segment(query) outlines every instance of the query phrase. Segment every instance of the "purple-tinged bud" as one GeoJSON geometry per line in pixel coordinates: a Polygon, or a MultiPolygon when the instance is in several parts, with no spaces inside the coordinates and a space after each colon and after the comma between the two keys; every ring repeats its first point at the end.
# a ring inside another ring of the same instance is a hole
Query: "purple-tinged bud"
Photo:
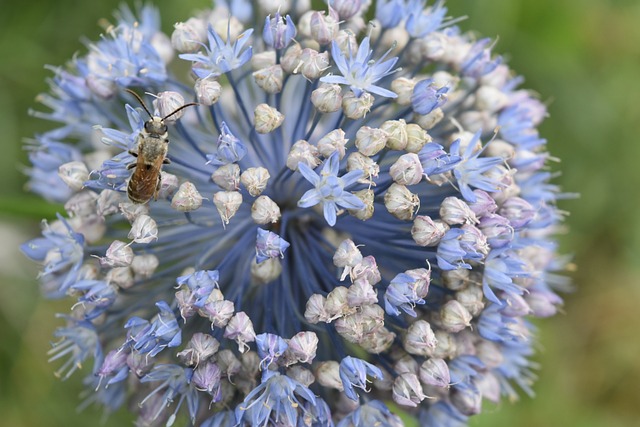
{"type": "Polygon", "coordinates": [[[123,216],[132,224],[138,216],[143,215],[149,215],[149,208],[148,204],[139,204],[126,201],[119,204],[119,209],[123,216]]]}
{"type": "Polygon", "coordinates": [[[174,123],[184,115],[185,111],[184,109],[176,112],[175,114],[171,114],[186,104],[183,96],[180,93],[172,91],[165,91],[163,92],[159,92],[153,102],[153,106],[160,117],[169,116],[164,120],[168,123],[174,123]]]}
{"type": "Polygon", "coordinates": [[[365,278],[359,278],[353,282],[351,286],[348,289],[347,298],[347,302],[350,307],[357,307],[365,305],[374,304],[378,302],[377,293],[371,284],[365,278]]]}
{"type": "Polygon", "coordinates": [[[395,372],[399,375],[406,374],[406,373],[413,374],[417,374],[419,371],[419,363],[415,358],[410,355],[405,354],[396,361],[393,366],[395,372]]]}
{"type": "Polygon", "coordinates": [[[354,120],[364,118],[371,108],[375,100],[373,96],[367,92],[363,92],[359,98],[352,91],[348,91],[343,97],[342,102],[342,106],[345,116],[354,120]]]}
{"type": "Polygon", "coordinates": [[[348,20],[359,12],[362,6],[362,0],[332,0],[329,2],[331,7],[338,15],[341,20],[348,20]]]}
{"type": "Polygon", "coordinates": [[[472,316],[462,304],[456,300],[450,300],[441,307],[440,312],[440,322],[444,330],[451,333],[459,332],[466,328],[471,326],[472,316]]]}
{"type": "Polygon", "coordinates": [[[412,237],[417,244],[421,246],[436,246],[449,229],[449,225],[440,220],[433,220],[428,216],[423,216],[419,215],[414,220],[411,232],[412,237]]]}
{"type": "Polygon", "coordinates": [[[344,390],[343,384],[340,378],[340,364],[335,361],[331,360],[329,361],[320,362],[317,366],[315,370],[315,375],[318,381],[318,383],[324,387],[336,389],[340,391],[344,390]]]}
{"type": "Polygon", "coordinates": [[[420,366],[419,377],[422,383],[441,388],[449,388],[451,382],[449,368],[447,364],[443,359],[437,358],[431,358],[427,360],[420,366]]]}
{"type": "Polygon", "coordinates": [[[225,329],[224,336],[226,338],[231,339],[236,341],[238,345],[238,351],[242,353],[249,349],[248,342],[254,342],[256,338],[256,335],[254,331],[253,325],[248,315],[244,312],[238,312],[230,319],[225,329]]]}
{"type": "Polygon", "coordinates": [[[525,299],[531,309],[533,316],[543,318],[553,316],[558,312],[558,306],[562,305],[562,299],[554,293],[548,290],[545,290],[534,288],[525,296],[525,299]]]}
{"type": "Polygon", "coordinates": [[[275,94],[281,92],[283,85],[283,68],[279,65],[274,65],[257,70],[253,74],[256,84],[268,94],[275,94]]]}
{"type": "Polygon", "coordinates": [[[388,135],[386,142],[387,147],[392,150],[404,150],[408,144],[407,125],[404,119],[398,120],[389,120],[384,122],[380,127],[381,130],[385,131],[388,135]]]}
{"type": "Polygon", "coordinates": [[[185,320],[195,315],[197,311],[195,306],[193,304],[193,299],[192,292],[186,288],[175,293],[175,300],[179,309],[181,317],[185,320]]]}
{"type": "Polygon", "coordinates": [[[260,134],[265,134],[271,132],[280,126],[283,123],[285,116],[275,108],[268,105],[269,104],[262,103],[255,108],[254,115],[254,124],[256,132],[260,134]]]}
{"type": "Polygon", "coordinates": [[[464,232],[460,239],[461,246],[465,248],[470,252],[473,252],[477,261],[484,259],[489,252],[490,248],[488,244],[485,236],[478,228],[471,224],[464,224],[461,228],[464,232]]]}
{"type": "Polygon", "coordinates": [[[198,209],[202,204],[203,198],[192,183],[187,181],[180,185],[179,189],[173,197],[171,203],[171,207],[181,212],[190,212],[198,209]]]}
{"type": "Polygon", "coordinates": [[[217,339],[208,334],[196,332],[189,341],[185,349],[177,354],[178,359],[187,366],[196,367],[201,363],[205,362],[218,352],[220,345],[217,339]]]}
{"type": "Polygon", "coordinates": [[[485,372],[479,379],[475,381],[475,385],[476,385],[481,394],[483,399],[487,399],[493,403],[499,403],[502,395],[500,383],[496,376],[491,372],[485,372]]]}
{"type": "Polygon", "coordinates": [[[481,393],[474,387],[453,387],[451,394],[451,402],[456,409],[466,416],[470,416],[478,414],[481,411],[482,397],[481,393]]]}
{"type": "Polygon", "coordinates": [[[411,407],[417,407],[419,403],[427,397],[424,393],[418,378],[414,373],[404,373],[395,379],[392,390],[392,399],[399,405],[411,407]]]}
{"type": "Polygon", "coordinates": [[[233,301],[223,300],[208,302],[199,310],[200,315],[207,318],[211,323],[212,327],[222,328],[227,325],[234,314],[234,305],[233,301]]]}
{"type": "Polygon", "coordinates": [[[336,84],[329,84],[323,83],[311,93],[311,101],[318,111],[322,113],[332,113],[340,110],[342,103],[342,90],[340,86],[336,84]]]}
{"type": "Polygon", "coordinates": [[[212,175],[212,179],[214,183],[224,190],[229,191],[235,191],[239,189],[240,179],[240,167],[235,163],[231,163],[220,166],[212,175]]]}
{"type": "Polygon", "coordinates": [[[132,351],[127,357],[126,363],[130,370],[139,378],[141,378],[151,371],[154,365],[154,358],[148,357],[148,354],[142,354],[136,351],[132,351]]]}
{"type": "Polygon", "coordinates": [[[242,194],[238,191],[221,191],[214,193],[213,202],[216,207],[224,226],[228,225],[232,217],[236,214],[242,203],[242,194]]]}
{"type": "Polygon", "coordinates": [[[122,381],[128,377],[129,369],[126,363],[128,355],[127,351],[116,350],[112,350],[105,356],[104,361],[98,370],[95,375],[100,377],[100,383],[105,378],[109,378],[108,382],[103,386],[107,387],[112,384],[122,381]]]}
{"type": "Polygon", "coordinates": [[[360,311],[352,310],[344,316],[336,320],[334,325],[337,332],[349,342],[360,343],[366,338],[376,331],[382,328],[384,324],[384,312],[378,304],[362,306],[360,311]]]}
{"type": "Polygon", "coordinates": [[[424,320],[418,320],[411,324],[403,338],[403,346],[406,351],[411,354],[421,356],[428,356],[437,345],[437,341],[429,323],[424,320]]]}
{"type": "Polygon", "coordinates": [[[360,279],[364,279],[373,286],[381,281],[381,275],[375,259],[373,256],[368,256],[363,258],[362,262],[352,268],[351,275],[351,280],[355,282],[356,280],[360,279]]]}
{"type": "Polygon", "coordinates": [[[412,220],[413,216],[419,210],[420,201],[419,197],[408,190],[406,186],[393,183],[384,195],[384,204],[388,211],[395,217],[401,220],[408,221],[412,220]]]}
{"type": "Polygon", "coordinates": [[[319,140],[318,139],[317,146],[318,150],[320,154],[326,158],[329,158],[333,152],[337,151],[339,154],[339,158],[342,159],[345,154],[345,146],[348,141],[345,137],[345,132],[341,129],[335,129],[330,132],[319,140]]]}
{"type": "Polygon", "coordinates": [[[508,219],[496,214],[489,214],[483,217],[482,217],[478,226],[486,237],[488,242],[492,248],[500,248],[509,244],[514,239],[514,231],[508,219]]]}
{"type": "Polygon", "coordinates": [[[330,12],[328,16],[321,12],[315,11],[311,13],[310,20],[310,36],[322,46],[323,46],[328,44],[337,37],[339,28],[338,20],[340,19],[336,16],[334,18],[335,12],[331,14],[332,10],[330,7],[330,12]]]}
{"type": "Polygon", "coordinates": [[[348,289],[343,286],[336,286],[327,296],[326,301],[324,305],[324,309],[328,315],[331,320],[336,319],[354,311],[356,311],[348,306],[347,299],[348,289]]]}
{"type": "Polygon", "coordinates": [[[288,341],[287,358],[288,362],[287,365],[295,363],[312,363],[316,356],[319,340],[317,336],[314,332],[304,331],[296,334],[288,341]]]}
{"type": "Polygon", "coordinates": [[[299,365],[295,365],[290,367],[286,370],[286,375],[296,381],[300,383],[306,387],[308,387],[315,382],[316,378],[310,370],[303,367],[299,365]]]}
{"type": "Polygon", "coordinates": [[[181,22],[174,24],[174,30],[171,36],[171,44],[175,50],[181,53],[190,53],[197,52],[202,47],[202,43],[206,42],[207,38],[207,28],[206,24],[203,20],[193,17],[184,22],[181,22]]]}
{"type": "Polygon", "coordinates": [[[420,160],[417,154],[411,153],[400,156],[391,167],[389,172],[393,180],[398,184],[407,186],[417,184],[422,180],[423,170],[420,160]]]}
{"type": "Polygon", "coordinates": [[[220,388],[222,372],[216,363],[208,362],[197,367],[194,371],[191,380],[196,389],[207,393],[212,396],[214,402],[221,400],[221,392],[220,388]]]}
{"type": "Polygon", "coordinates": [[[58,175],[63,182],[71,189],[74,191],[79,191],[84,187],[84,183],[89,179],[89,172],[86,165],[82,162],[78,161],[72,161],[59,166],[58,171],[58,175]]]}
{"type": "Polygon", "coordinates": [[[217,103],[220,97],[222,89],[220,83],[212,78],[207,78],[203,79],[198,79],[195,84],[195,92],[199,103],[205,106],[211,106],[217,103]]]}
{"type": "Polygon", "coordinates": [[[340,244],[336,250],[333,257],[333,263],[336,267],[340,268],[345,267],[352,267],[360,263],[363,259],[362,253],[360,251],[353,241],[349,239],[344,239],[340,244]]]}
{"type": "Polygon", "coordinates": [[[480,314],[484,308],[483,293],[482,288],[478,286],[472,285],[467,286],[467,287],[456,292],[455,299],[461,303],[469,312],[472,316],[476,316],[480,314]]]}
{"type": "Polygon", "coordinates": [[[96,203],[99,195],[92,191],[82,191],[71,196],[64,206],[65,212],[66,210],[70,217],[90,217],[96,215],[96,203]]]}
{"type": "Polygon", "coordinates": [[[499,214],[508,219],[513,227],[517,230],[522,228],[532,221],[536,213],[535,208],[527,201],[519,197],[511,197],[504,202],[499,211],[499,214]]]}
{"type": "Polygon", "coordinates": [[[496,343],[486,340],[482,339],[475,343],[476,355],[484,364],[487,370],[492,370],[498,367],[504,363],[504,355],[500,346],[496,343]]]}
{"type": "Polygon", "coordinates": [[[304,140],[300,140],[294,143],[287,157],[286,166],[293,171],[298,171],[298,165],[301,161],[312,169],[315,169],[320,163],[318,150],[316,146],[310,144],[304,140]]]}
{"type": "Polygon", "coordinates": [[[160,187],[158,191],[158,199],[170,199],[174,194],[178,188],[179,183],[178,178],[174,175],[163,171],[161,174],[161,180],[160,187]]]}
{"type": "Polygon", "coordinates": [[[257,228],[256,249],[256,262],[260,263],[270,258],[284,257],[284,253],[290,244],[275,233],[265,230],[261,228],[257,228]]]}
{"type": "Polygon", "coordinates": [[[266,224],[275,223],[281,218],[281,212],[279,206],[271,199],[267,196],[259,196],[252,205],[251,214],[252,219],[258,224],[266,224]]]}
{"type": "Polygon", "coordinates": [[[486,215],[494,213],[498,209],[494,199],[486,192],[482,190],[476,189],[472,191],[475,197],[475,202],[469,203],[470,209],[475,213],[476,217],[481,218],[486,215]]]}
{"type": "Polygon", "coordinates": [[[464,201],[456,197],[451,196],[444,199],[440,207],[440,215],[443,221],[450,225],[458,225],[470,223],[477,223],[478,221],[474,213],[464,201]]]}
{"type": "Polygon", "coordinates": [[[106,251],[105,257],[99,259],[102,267],[128,267],[131,263],[133,259],[133,251],[127,243],[118,240],[114,240],[106,251]]]}
{"type": "Polygon", "coordinates": [[[270,176],[269,172],[266,168],[262,167],[247,168],[240,176],[240,181],[247,190],[252,197],[259,196],[265,189],[269,180],[270,176]]]}
{"type": "Polygon", "coordinates": [[[128,234],[128,238],[139,244],[147,244],[158,239],[158,228],[156,222],[149,215],[139,215],[134,221],[128,234]]]}
{"type": "Polygon", "coordinates": [[[381,327],[364,336],[362,340],[358,343],[366,352],[373,354],[379,354],[388,351],[396,340],[396,334],[388,330],[384,327],[381,327]]]}
{"type": "Polygon", "coordinates": [[[308,299],[304,313],[304,317],[309,323],[314,324],[321,322],[329,322],[330,317],[324,307],[325,307],[327,299],[319,294],[313,294],[308,299]]]}
{"type": "Polygon", "coordinates": [[[218,352],[215,357],[215,361],[218,366],[223,374],[230,380],[234,376],[240,372],[242,368],[242,364],[238,358],[235,355],[232,350],[228,349],[223,349],[218,352]]]}
{"type": "Polygon", "coordinates": [[[119,205],[123,200],[123,194],[112,190],[103,190],[99,195],[96,204],[96,213],[101,216],[107,216],[115,214],[119,211],[119,205]]]}
{"type": "Polygon", "coordinates": [[[263,38],[266,45],[272,47],[277,50],[287,47],[296,34],[296,27],[288,14],[283,19],[278,11],[272,19],[269,14],[265,20],[263,31],[263,38]]]}

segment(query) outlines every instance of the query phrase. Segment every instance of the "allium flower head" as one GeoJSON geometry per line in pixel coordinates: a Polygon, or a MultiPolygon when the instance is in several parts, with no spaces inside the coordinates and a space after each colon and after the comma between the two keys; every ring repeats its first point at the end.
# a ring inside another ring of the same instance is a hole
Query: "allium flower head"
{"type": "Polygon", "coordinates": [[[74,299],[73,307],[57,331],[51,358],[63,378],[79,371],[86,373],[87,401],[113,411],[121,407],[136,408],[137,425],[171,425],[182,419],[195,426],[402,426],[402,419],[388,403],[426,426],[463,425],[482,409],[483,399],[515,398],[520,390],[531,394],[535,334],[528,317],[551,317],[558,309],[563,282],[556,273],[566,261],[555,253],[554,233],[563,217],[554,202],[561,196],[544,164],[549,156],[537,129],[546,112],[531,92],[518,88],[521,82],[491,51],[493,42],[464,33],[446,13],[443,1],[387,0],[375,2],[378,32],[363,27],[371,2],[326,1],[329,11],[310,11],[308,3],[224,1],[176,26],[172,37],[162,34],[155,8],[121,9],[111,30],[63,68],[53,68],[50,92],[41,96],[44,111],[32,113],[58,126],[29,141],[29,189],[65,207],[55,220],[43,223],[41,236],[22,245],[24,255],[41,264],[40,281],[46,297],[74,299]],[[126,88],[132,88],[163,116],[189,102],[199,103],[166,119],[169,143],[149,135],[145,122],[150,119],[126,88]],[[144,177],[155,197],[141,205],[126,197],[132,172],[144,177]],[[408,40],[393,41],[392,34],[408,34],[408,40]]]}

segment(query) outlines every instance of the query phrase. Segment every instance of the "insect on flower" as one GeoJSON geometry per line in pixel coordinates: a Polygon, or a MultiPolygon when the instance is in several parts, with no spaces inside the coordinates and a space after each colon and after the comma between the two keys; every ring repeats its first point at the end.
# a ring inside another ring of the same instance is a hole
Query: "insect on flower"
{"type": "Polygon", "coordinates": [[[135,169],[129,181],[127,188],[127,195],[132,202],[142,204],[147,202],[152,198],[157,199],[157,195],[160,188],[161,178],[161,169],[163,164],[169,164],[170,160],[166,157],[169,143],[168,130],[165,120],[187,107],[198,105],[197,103],[191,103],[185,104],[163,117],[152,115],[139,95],[132,90],[126,89],[126,91],[135,97],[150,117],[137,137],[136,144],[137,152],[129,149],[129,154],[136,157],[136,161],[128,165],[127,169],[135,169]]]}

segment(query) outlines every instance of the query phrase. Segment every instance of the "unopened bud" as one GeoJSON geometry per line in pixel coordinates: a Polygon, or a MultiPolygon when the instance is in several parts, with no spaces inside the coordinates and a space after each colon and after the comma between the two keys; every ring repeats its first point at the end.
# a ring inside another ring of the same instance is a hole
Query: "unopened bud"
{"type": "Polygon", "coordinates": [[[477,223],[478,221],[474,213],[464,201],[452,196],[444,199],[440,207],[440,216],[448,225],[457,225],[469,223],[477,223]]]}
{"type": "Polygon", "coordinates": [[[261,70],[272,66],[276,65],[276,52],[272,50],[268,50],[268,51],[256,53],[253,54],[250,61],[252,69],[255,71],[261,70]]]}
{"type": "Polygon", "coordinates": [[[369,127],[370,126],[363,126],[356,132],[356,137],[355,144],[359,152],[366,156],[373,156],[382,150],[386,145],[389,134],[382,129],[369,127]]]}
{"type": "Polygon", "coordinates": [[[142,278],[147,278],[151,276],[155,271],[159,265],[159,260],[156,255],[151,254],[135,255],[131,264],[131,268],[136,276],[142,278]]]}
{"type": "Polygon", "coordinates": [[[312,169],[314,169],[320,164],[318,148],[304,140],[300,140],[294,143],[287,157],[286,166],[290,169],[294,171],[298,170],[298,165],[301,161],[312,169]]]}
{"type": "Polygon", "coordinates": [[[310,22],[310,31],[311,37],[321,45],[321,46],[329,44],[338,34],[339,26],[337,20],[330,15],[326,15],[322,12],[315,11],[311,13],[310,22]]]}
{"type": "Polygon", "coordinates": [[[199,103],[206,106],[211,106],[218,102],[221,94],[222,88],[219,82],[211,78],[207,78],[203,79],[198,79],[195,84],[195,92],[199,103]]]}
{"type": "Polygon", "coordinates": [[[478,286],[470,285],[463,289],[458,291],[455,295],[455,299],[461,303],[467,310],[471,316],[476,316],[480,314],[484,308],[483,295],[482,287],[478,286]]]}
{"type": "Polygon", "coordinates": [[[230,163],[219,167],[212,175],[212,181],[216,184],[221,188],[228,191],[234,191],[239,189],[240,177],[240,168],[238,164],[234,163],[230,163]]]}
{"type": "Polygon", "coordinates": [[[364,184],[375,185],[374,179],[377,178],[380,170],[378,164],[372,159],[358,152],[354,153],[351,153],[347,159],[347,171],[362,170],[363,172],[362,178],[357,181],[364,184]]]}
{"type": "Polygon", "coordinates": [[[437,345],[437,341],[429,323],[424,320],[418,320],[410,325],[403,339],[403,346],[406,351],[411,354],[421,356],[428,356],[437,345]]]}
{"type": "Polygon", "coordinates": [[[371,108],[375,100],[373,96],[367,92],[363,92],[359,98],[352,91],[348,91],[343,97],[342,106],[345,116],[353,120],[364,118],[371,108]]]}
{"type": "Polygon", "coordinates": [[[319,53],[317,50],[306,48],[302,50],[299,58],[301,63],[299,69],[303,76],[309,80],[315,80],[322,76],[329,67],[330,65],[328,52],[319,53]]]}
{"type": "Polygon", "coordinates": [[[327,361],[320,362],[316,368],[315,373],[318,383],[324,387],[336,389],[340,391],[344,390],[342,381],[340,375],[340,364],[336,361],[331,360],[327,361]]]}
{"type": "Polygon", "coordinates": [[[417,153],[428,143],[432,142],[432,138],[427,132],[418,125],[414,123],[411,123],[406,125],[407,137],[407,145],[405,148],[406,151],[412,153],[417,153]]]}
{"type": "Polygon", "coordinates": [[[162,171],[161,174],[160,187],[158,191],[158,199],[169,199],[175,193],[178,188],[178,179],[175,175],[162,171]]]}
{"type": "Polygon", "coordinates": [[[254,72],[253,75],[257,85],[267,93],[272,94],[278,93],[282,90],[283,82],[283,68],[279,65],[273,65],[269,67],[260,69],[254,72]]]}
{"type": "Polygon", "coordinates": [[[453,333],[459,332],[469,326],[472,319],[471,315],[465,307],[459,302],[455,300],[451,300],[442,306],[440,313],[440,319],[443,329],[448,332],[453,333]]]}
{"type": "Polygon", "coordinates": [[[429,130],[436,126],[444,117],[444,113],[441,108],[437,108],[425,115],[418,114],[414,114],[413,121],[425,130],[429,130]]]}
{"type": "Polygon", "coordinates": [[[174,123],[183,116],[185,111],[184,109],[176,112],[175,114],[170,114],[177,110],[185,104],[184,98],[180,93],[172,91],[165,91],[163,92],[159,92],[153,102],[153,106],[158,112],[160,117],[170,116],[164,120],[169,123],[174,123]]]}
{"type": "Polygon", "coordinates": [[[326,302],[326,298],[319,294],[314,294],[307,300],[304,316],[306,320],[313,324],[316,324],[320,322],[326,322],[329,320],[329,316],[325,309],[326,302]]]}
{"type": "Polygon", "coordinates": [[[269,133],[280,126],[284,120],[284,115],[275,108],[268,105],[269,104],[262,103],[257,106],[254,112],[254,124],[256,132],[263,134],[269,133]]]}
{"type": "Polygon", "coordinates": [[[65,184],[74,191],[79,191],[84,187],[84,183],[89,179],[89,172],[85,164],[79,161],[74,161],[60,165],[58,169],[58,175],[65,184]]]}
{"type": "Polygon", "coordinates": [[[415,218],[411,232],[412,237],[417,244],[421,246],[436,246],[450,227],[444,222],[440,220],[433,220],[428,216],[424,216],[420,215],[415,218]]]}
{"type": "Polygon", "coordinates": [[[311,95],[311,101],[318,111],[325,113],[331,113],[340,110],[342,103],[342,90],[340,86],[336,84],[321,84],[318,88],[313,91],[311,95]]]}
{"type": "MultiPolygon", "coordinates": [[[[298,66],[300,61],[300,56],[302,52],[302,48],[299,44],[295,43],[288,47],[283,56],[281,61],[281,65],[283,69],[286,73],[293,73],[298,66]]],[[[274,64],[275,62],[275,56],[274,58],[274,64]]]]}
{"type": "Polygon", "coordinates": [[[389,172],[393,180],[397,183],[403,185],[413,185],[417,184],[422,180],[423,170],[420,160],[417,154],[413,153],[409,153],[401,156],[397,159],[391,167],[389,172]]]}
{"type": "Polygon", "coordinates": [[[414,79],[403,77],[399,77],[391,82],[391,90],[399,96],[395,100],[396,103],[400,105],[405,106],[411,105],[411,98],[416,82],[414,79]]]}
{"type": "Polygon", "coordinates": [[[185,181],[179,188],[175,195],[172,197],[171,207],[182,212],[190,212],[198,209],[202,204],[203,198],[197,190],[194,184],[185,181]]]}
{"type": "Polygon", "coordinates": [[[280,219],[281,213],[279,206],[271,199],[267,196],[262,195],[258,197],[254,202],[251,209],[251,218],[258,224],[264,224],[275,223],[280,219]]]}
{"type": "Polygon", "coordinates": [[[450,384],[450,374],[448,366],[444,360],[439,358],[430,358],[421,365],[419,373],[419,377],[422,383],[437,387],[444,388],[448,388],[450,384]]]}
{"type": "Polygon", "coordinates": [[[267,169],[263,167],[247,168],[240,176],[240,180],[251,196],[255,197],[259,195],[263,192],[267,185],[270,175],[267,169]]]}
{"type": "Polygon", "coordinates": [[[392,391],[392,397],[394,401],[400,405],[411,407],[417,407],[419,403],[427,397],[424,393],[417,375],[413,373],[403,373],[394,380],[392,391]]]}
{"type": "Polygon", "coordinates": [[[386,132],[387,132],[388,136],[386,145],[389,149],[394,150],[404,150],[408,143],[408,139],[406,122],[402,119],[398,120],[390,120],[383,123],[380,128],[386,132]]]}
{"type": "Polygon", "coordinates": [[[282,266],[279,258],[270,258],[265,261],[260,263],[255,263],[255,260],[251,265],[251,271],[252,283],[261,284],[265,284],[269,283],[279,277],[282,271],[282,266]]]}
{"type": "Polygon", "coordinates": [[[219,191],[214,194],[213,198],[213,202],[216,207],[224,225],[229,224],[230,219],[236,214],[242,203],[242,196],[240,192],[236,191],[219,191]]]}
{"type": "Polygon", "coordinates": [[[333,257],[333,263],[336,267],[340,268],[345,267],[352,267],[356,265],[361,262],[363,258],[362,254],[355,244],[351,239],[346,239],[340,243],[333,257]]]}
{"type": "Polygon", "coordinates": [[[323,137],[318,141],[317,146],[319,153],[326,158],[330,157],[333,152],[337,151],[341,160],[345,154],[345,146],[348,140],[345,137],[345,133],[342,129],[338,128],[333,130],[323,137]]]}
{"type": "Polygon", "coordinates": [[[184,22],[179,22],[174,25],[174,30],[171,36],[171,44],[175,50],[181,53],[189,53],[196,52],[200,49],[202,45],[207,39],[207,27],[205,22],[197,18],[193,17],[184,22]]]}
{"type": "Polygon", "coordinates": [[[363,189],[352,193],[361,200],[364,204],[364,208],[355,210],[351,209],[348,210],[349,214],[363,221],[370,219],[373,215],[374,211],[374,201],[375,195],[372,189],[363,189]]]}
{"type": "Polygon", "coordinates": [[[401,220],[409,221],[418,210],[420,203],[419,197],[408,190],[406,186],[393,183],[389,188],[385,194],[384,201],[385,206],[392,215],[401,220]]]}
{"type": "Polygon", "coordinates": [[[139,215],[134,221],[127,237],[135,242],[142,244],[146,244],[158,239],[158,229],[155,221],[149,215],[139,215]]]}
{"type": "Polygon", "coordinates": [[[107,250],[104,258],[100,258],[100,264],[104,267],[128,267],[131,263],[133,259],[133,251],[129,245],[119,240],[114,240],[107,250]]]}
{"type": "Polygon", "coordinates": [[[340,20],[348,20],[359,12],[361,8],[362,4],[362,0],[331,0],[331,6],[339,16],[340,20]]]}

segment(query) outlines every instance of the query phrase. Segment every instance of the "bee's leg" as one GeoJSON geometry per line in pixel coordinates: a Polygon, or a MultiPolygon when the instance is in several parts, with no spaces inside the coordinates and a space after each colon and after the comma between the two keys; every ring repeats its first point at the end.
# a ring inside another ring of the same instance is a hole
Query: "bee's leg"
{"type": "Polygon", "coordinates": [[[137,163],[135,162],[131,163],[129,163],[126,167],[127,170],[130,170],[136,167],[137,165],[137,163]]]}
{"type": "Polygon", "coordinates": [[[165,157],[163,160],[163,164],[166,165],[171,164],[171,160],[169,158],[165,157]]]}
{"type": "Polygon", "coordinates": [[[136,157],[138,157],[138,153],[132,150],[128,150],[128,153],[134,157],[138,158],[136,157]]]}
{"type": "Polygon", "coordinates": [[[154,201],[157,201],[158,196],[161,186],[161,175],[158,175],[158,180],[155,191],[154,192],[154,201]]]}

